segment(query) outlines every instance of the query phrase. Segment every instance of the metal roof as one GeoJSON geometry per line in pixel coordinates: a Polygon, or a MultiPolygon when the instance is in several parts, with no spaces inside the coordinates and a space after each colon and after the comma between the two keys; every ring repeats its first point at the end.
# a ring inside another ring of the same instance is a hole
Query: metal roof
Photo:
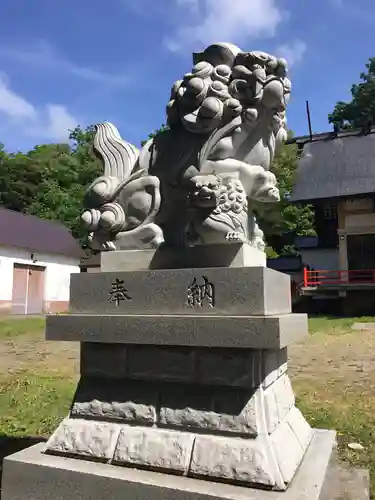
{"type": "Polygon", "coordinates": [[[337,138],[344,138],[346,137],[363,135],[366,133],[375,133],[375,127],[370,128],[356,129],[344,129],[336,131],[316,133],[309,135],[290,137],[287,139],[286,144],[295,144],[304,145],[305,143],[325,140],[337,138]]]}
{"type": "Polygon", "coordinates": [[[35,252],[39,252],[47,254],[58,254],[67,256],[80,258],[83,252],[78,242],[72,235],[68,228],[59,222],[41,219],[35,216],[30,215],[6,209],[0,207],[0,246],[4,246],[29,250],[35,252]]]}
{"type": "Polygon", "coordinates": [[[323,139],[305,143],[303,149],[301,157],[298,163],[295,182],[290,201],[295,202],[361,195],[375,193],[375,134],[358,134],[340,135],[333,139],[331,135],[323,139]]]}

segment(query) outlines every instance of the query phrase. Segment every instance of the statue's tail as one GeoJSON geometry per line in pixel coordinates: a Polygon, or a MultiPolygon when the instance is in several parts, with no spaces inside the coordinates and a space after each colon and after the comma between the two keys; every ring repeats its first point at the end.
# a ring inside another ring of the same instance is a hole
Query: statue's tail
{"type": "Polygon", "coordinates": [[[94,149],[95,153],[104,163],[104,176],[117,178],[121,181],[127,179],[131,174],[137,162],[139,155],[139,149],[122,139],[116,127],[112,124],[108,122],[104,122],[96,126],[96,133],[94,139],[94,149]]]}
{"type": "Polygon", "coordinates": [[[85,210],[81,217],[84,224],[90,232],[90,244],[101,250],[116,250],[116,240],[121,248],[137,248],[144,247],[155,248],[160,245],[163,240],[163,230],[153,222],[160,205],[159,178],[145,175],[145,169],[140,169],[138,164],[139,150],[127,142],[122,140],[116,127],[110,123],[106,122],[96,125],[96,132],[94,140],[94,151],[104,163],[104,175],[98,178],[89,186],[84,199],[85,210]]]}

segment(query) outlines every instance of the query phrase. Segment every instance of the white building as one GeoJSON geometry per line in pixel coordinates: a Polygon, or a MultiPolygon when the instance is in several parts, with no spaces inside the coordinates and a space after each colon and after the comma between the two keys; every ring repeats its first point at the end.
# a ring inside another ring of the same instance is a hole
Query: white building
{"type": "Polygon", "coordinates": [[[34,314],[64,312],[68,309],[69,297],[70,274],[80,272],[79,264],[82,253],[81,248],[68,229],[58,222],[43,220],[37,217],[24,214],[0,208],[0,314],[34,314]]]}

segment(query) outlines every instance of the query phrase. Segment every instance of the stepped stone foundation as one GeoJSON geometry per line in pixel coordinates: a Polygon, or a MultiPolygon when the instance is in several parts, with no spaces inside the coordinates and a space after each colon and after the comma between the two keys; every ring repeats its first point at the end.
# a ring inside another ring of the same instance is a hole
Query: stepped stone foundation
{"type": "MultiPolygon", "coordinates": [[[[24,467],[23,473],[37,475],[44,469],[48,478],[40,485],[30,487],[41,494],[26,498],[104,498],[98,493],[105,483],[108,489],[107,498],[115,499],[121,483],[124,498],[150,500],[156,498],[209,498],[288,499],[319,499],[335,442],[334,432],[313,430],[295,405],[295,399],[287,368],[287,345],[307,335],[307,319],[304,314],[291,314],[290,277],[265,267],[193,268],[148,270],[106,271],[104,264],[101,273],[72,275],[70,314],[47,317],[47,339],[79,341],[81,345],[81,376],[69,413],[45,445],[38,445],[4,460],[3,500],[21,500],[19,489],[10,478],[21,462],[24,467]],[[303,474],[312,469],[317,453],[320,463],[314,481],[305,479],[304,485],[310,496],[300,496],[303,474]],[[70,487],[62,488],[66,481],[72,481],[80,493],[78,497],[71,496],[70,487]],[[137,483],[140,491],[133,493],[137,483]]],[[[125,260],[114,252],[114,259],[125,260]]]]}

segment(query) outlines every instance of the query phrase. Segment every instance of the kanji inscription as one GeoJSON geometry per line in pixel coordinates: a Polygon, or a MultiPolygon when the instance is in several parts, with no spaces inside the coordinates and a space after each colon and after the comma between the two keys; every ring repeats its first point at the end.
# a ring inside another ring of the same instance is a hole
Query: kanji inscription
{"type": "Polygon", "coordinates": [[[188,307],[195,308],[200,308],[205,306],[210,307],[215,307],[215,288],[213,284],[204,276],[202,276],[200,284],[194,276],[192,284],[188,287],[187,294],[187,303],[188,307]]]}
{"type": "Polygon", "coordinates": [[[111,288],[109,292],[109,296],[108,301],[112,303],[115,303],[118,308],[119,304],[123,301],[131,300],[130,294],[129,296],[128,291],[125,287],[124,280],[121,280],[116,278],[116,281],[112,283],[111,288]]]}

